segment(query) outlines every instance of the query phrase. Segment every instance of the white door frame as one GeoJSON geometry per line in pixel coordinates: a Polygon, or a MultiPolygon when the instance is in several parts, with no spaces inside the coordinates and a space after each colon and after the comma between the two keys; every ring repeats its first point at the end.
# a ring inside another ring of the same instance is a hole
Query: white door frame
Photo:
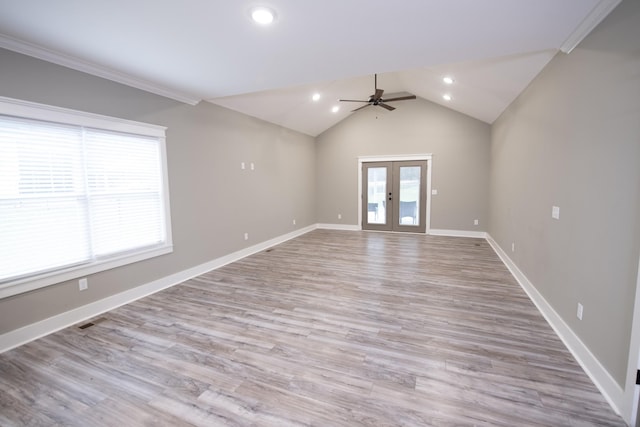
{"type": "Polygon", "coordinates": [[[431,196],[431,178],[432,154],[428,154],[404,155],[370,156],[358,156],[358,163],[358,229],[362,230],[362,203],[363,198],[362,189],[362,164],[369,162],[385,162],[427,160],[426,187],[426,227],[425,234],[429,234],[430,230],[431,196]]]}

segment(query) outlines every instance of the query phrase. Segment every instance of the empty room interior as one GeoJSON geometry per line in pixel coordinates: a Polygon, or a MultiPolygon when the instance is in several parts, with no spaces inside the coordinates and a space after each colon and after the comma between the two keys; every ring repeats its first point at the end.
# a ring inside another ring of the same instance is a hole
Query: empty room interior
{"type": "Polygon", "coordinates": [[[185,3],[0,0],[0,426],[199,425],[437,426],[460,425],[545,426],[637,425],[640,350],[640,2],[636,0],[418,1],[196,1],[185,3]]]}

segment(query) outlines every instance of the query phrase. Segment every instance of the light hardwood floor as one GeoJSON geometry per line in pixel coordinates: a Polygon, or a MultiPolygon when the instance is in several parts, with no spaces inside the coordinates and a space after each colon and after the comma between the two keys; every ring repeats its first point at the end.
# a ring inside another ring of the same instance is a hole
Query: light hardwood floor
{"type": "Polygon", "coordinates": [[[506,269],[485,240],[401,234],[318,230],[100,316],[86,330],[74,326],[0,355],[0,426],[184,426],[361,426],[624,426],[506,269]]]}

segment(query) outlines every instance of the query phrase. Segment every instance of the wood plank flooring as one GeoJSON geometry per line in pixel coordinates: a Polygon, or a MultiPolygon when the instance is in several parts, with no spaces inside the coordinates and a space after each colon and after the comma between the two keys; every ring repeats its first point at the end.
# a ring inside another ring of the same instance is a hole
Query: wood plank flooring
{"type": "Polygon", "coordinates": [[[401,234],[318,230],[100,316],[90,328],[71,327],[0,355],[0,426],[437,426],[624,426],[623,420],[615,414],[484,240],[401,234]]]}

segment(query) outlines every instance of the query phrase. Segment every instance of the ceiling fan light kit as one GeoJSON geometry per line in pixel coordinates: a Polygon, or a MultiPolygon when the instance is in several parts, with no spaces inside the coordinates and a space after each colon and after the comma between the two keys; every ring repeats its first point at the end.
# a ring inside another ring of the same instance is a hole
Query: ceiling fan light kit
{"type": "Polygon", "coordinates": [[[378,106],[384,108],[389,111],[395,110],[395,107],[385,104],[389,102],[417,99],[415,95],[410,95],[404,96],[385,99],[386,98],[382,98],[384,91],[383,89],[377,89],[377,74],[374,74],[374,94],[371,95],[368,100],[363,100],[341,99],[338,101],[345,102],[355,102],[366,103],[366,104],[351,111],[355,112],[365,108],[371,105],[378,106]]]}

